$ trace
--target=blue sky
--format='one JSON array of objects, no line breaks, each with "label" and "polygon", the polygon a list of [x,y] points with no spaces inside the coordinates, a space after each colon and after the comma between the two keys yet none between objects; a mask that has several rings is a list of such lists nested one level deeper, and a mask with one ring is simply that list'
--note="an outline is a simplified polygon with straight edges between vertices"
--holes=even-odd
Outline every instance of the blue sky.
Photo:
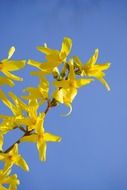
[{"label": "blue sky", "polygon": [[[31,169],[29,173],[25,173],[18,168],[13,169],[18,173],[21,183],[19,190],[27,189],[38,190],[59,190],[78,190],[126,190],[127,188],[127,103],[126,99],[127,95],[127,65],[126,61],[127,41],[127,12],[126,10],[127,4],[126,0],[106,0],[56,0],[52,1],[36,0],[16,0],[11,1],[7,0],[5,1],[0,1],[0,53],[1,59],[5,57],[10,46],[16,45],[15,59],[27,59],[32,58],[38,60],[43,61],[44,57],[42,54],[36,51],[36,46],[46,42],[51,48],[60,48],[63,37],[68,36],[73,39],[73,46],[71,55],[77,55],[85,62],[93,53],[96,47],[100,49],[100,56],[98,62],[102,63],[108,61],[112,63],[110,70],[107,73],[106,78],[111,87],[111,91],[107,92],[105,88],[97,81],[85,88],[82,88],[73,103],[73,111],[70,117],[64,118],[59,115],[67,110],[64,106],[60,106],[49,112],[46,119],[45,125],[49,131],[61,135],[63,139],[61,143],[57,144],[48,144],[47,157],[47,162],[42,164],[39,160],[35,145],[26,144],[22,144],[20,150],[29,164]],[[15,89],[11,89],[21,95],[21,88],[36,83],[36,79],[28,77],[29,67],[18,73],[24,76],[24,83],[16,83]],[[16,138],[16,134],[10,134],[6,140],[8,144]],[[1,104],[1,113],[9,111]]]}]

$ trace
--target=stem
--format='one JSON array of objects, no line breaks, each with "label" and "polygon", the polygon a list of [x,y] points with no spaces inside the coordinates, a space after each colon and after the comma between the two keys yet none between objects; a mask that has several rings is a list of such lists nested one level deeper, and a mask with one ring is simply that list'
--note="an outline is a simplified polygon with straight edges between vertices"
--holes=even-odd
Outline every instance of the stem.
[{"label": "stem", "polygon": [[47,102],[48,103],[46,108],[44,112],[46,115],[47,113],[51,107],[51,103],[49,99]]},{"label": "stem", "polygon": [[29,131],[25,131],[25,133],[14,143],[8,148],[4,151],[4,153],[8,153],[14,146],[15,144],[19,144],[20,143],[20,139],[24,137],[25,136],[26,136],[30,135],[33,130]]}]

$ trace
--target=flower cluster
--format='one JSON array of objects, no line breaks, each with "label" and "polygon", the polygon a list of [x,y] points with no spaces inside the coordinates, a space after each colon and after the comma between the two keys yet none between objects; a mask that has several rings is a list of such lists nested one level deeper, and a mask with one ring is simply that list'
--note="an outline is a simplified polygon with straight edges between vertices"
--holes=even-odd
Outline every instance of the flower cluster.
[{"label": "flower cluster", "polygon": [[[3,167],[0,171],[0,190],[17,190],[17,185],[19,184],[19,180],[16,174],[11,174],[13,165],[16,165],[26,171],[29,171],[29,167],[27,163],[24,159],[19,152],[19,145],[24,142],[30,142],[36,144],[37,149],[39,154],[39,158],[42,162],[46,160],[46,154],[47,142],[61,142],[61,137],[53,134],[49,132],[45,131],[44,123],[47,112],[52,108],[61,104],[67,105],[70,109],[66,116],[70,114],[72,110],[72,103],[74,99],[78,92],[79,88],[88,85],[96,79],[100,81],[106,88],[107,90],[111,90],[108,84],[104,78],[105,74],[104,71],[110,67],[110,63],[98,64],[97,61],[99,51],[97,48],[94,53],[86,63],[82,63],[79,57],[75,56],[68,58],[70,52],[72,47],[72,40],[66,36],[63,40],[62,45],[60,50],[51,49],[45,44],[42,46],[38,46],[36,49],[45,55],[45,62],[39,62],[35,60],[29,59],[28,61],[24,60],[12,60],[11,57],[15,51],[15,47],[11,47],[8,53],[8,57],[0,62],[0,86],[8,85],[12,87],[14,86],[14,81],[22,81],[22,78],[11,73],[14,71],[22,69],[27,64],[37,68],[29,74],[38,77],[39,81],[37,87],[28,87],[23,89],[23,93],[20,97],[15,94],[11,91],[6,95],[2,88],[0,91],[0,99],[4,105],[8,107],[12,114],[10,115],[0,114],[0,161],[3,162]],[[9,147],[5,151],[3,147],[4,143],[4,138],[7,133],[16,129],[19,129],[23,133],[21,137]],[[52,83],[49,83],[47,75],[51,75],[53,80]],[[47,107],[43,111],[41,106],[47,102]],[[53,89],[51,94],[49,94],[49,90]],[[52,84],[55,88],[50,88]]]}]

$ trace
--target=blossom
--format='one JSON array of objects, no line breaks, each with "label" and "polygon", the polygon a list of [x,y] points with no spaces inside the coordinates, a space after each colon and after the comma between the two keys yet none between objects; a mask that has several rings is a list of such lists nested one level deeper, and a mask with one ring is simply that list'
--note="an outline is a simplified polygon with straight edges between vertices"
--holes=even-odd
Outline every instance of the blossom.
[{"label": "blossom", "polygon": [[[27,61],[23,60],[11,60],[11,58],[15,51],[15,47],[12,46],[9,50],[8,52],[8,56],[7,58],[0,61],[0,72],[2,72],[6,77],[6,78],[1,76],[0,79],[0,85],[9,84],[7,85],[13,86],[14,84],[13,80],[20,81],[24,80],[23,79],[23,78],[17,76],[11,73],[13,71],[19,70],[23,68],[25,66],[25,62]],[[5,82],[4,80],[5,78]]]},{"label": "blossom", "polygon": [[32,135],[25,136],[21,138],[20,142],[29,142],[36,143],[37,148],[39,153],[39,157],[41,161],[45,161],[46,159],[46,154],[47,142],[59,142],[61,139],[61,137],[55,135],[44,131],[44,127],[43,126],[45,114],[43,113],[42,112],[40,119],[39,119],[35,129],[35,133],[31,134]]},{"label": "blossom", "polygon": [[0,100],[11,110],[13,114],[12,116],[8,115],[0,114],[0,121],[1,119],[0,125],[0,150],[2,146],[2,140],[1,140],[4,136],[4,134],[5,134],[11,130],[16,127],[18,127],[19,124],[20,126],[21,117],[22,119],[23,109],[25,109],[25,105],[24,102],[21,101],[16,95],[11,92],[9,94],[12,99],[14,103],[11,102],[6,96],[3,91],[0,90]]},{"label": "blossom", "polygon": [[[18,179],[16,174],[10,175],[9,177],[10,171],[11,170],[0,170],[0,190],[17,190],[17,185],[19,185],[20,181]],[[5,187],[5,185],[8,185],[8,187]]]},{"label": "blossom", "polygon": [[39,83],[38,87],[28,87],[23,90],[24,92],[28,92],[28,95],[23,96],[25,95],[22,96],[22,97],[27,100],[35,100],[35,99],[39,101],[39,104],[41,104],[45,102],[48,98],[49,84],[47,79],[41,76],[40,78],[39,76]]},{"label": "blossom", "polygon": [[9,92],[8,95],[10,96],[14,103],[11,102],[6,96],[2,90],[0,90],[0,100],[11,110],[14,115],[19,116],[17,115],[22,115],[23,110],[25,110],[27,106],[21,99],[12,92]]},{"label": "blossom", "polygon": [[27,126],[27,127],[29,131],[35,128],[37,122],[40,117],[38,114],[38,109],[40,105],[39,104],[37,99],[30,99],[28,100],[28,104],[26,104],[18,97],[13,93],[11,91],[9,94],[13,100],[14,102],[14,104],[9,100],[8,99],[2,91],[0,91],[0,97],[2,102],[11,110],[13,114],[12,116],[4,115],[0,114],[0,118],[4,121],[0,124],[0,131],[1,131],[5,134],[10,130],[12,130],[16,126],[23,125]]},{"label": "blossom", "polygon": [[78,67],[81,72],[81,76],[92,77],[96,78],[97,79],[105,86],[108,91],[110,90],[110,88],[108,84],[104,78],[105,74],[103,71],[107,70],[110,66],[110,63],[109,62],[102,64],[96,64],[98,58],[99,52],[99,51],[97,48],[94,53],[91,57],[86,63],[87,64],[82,64],[82,63],[78,57],[74,57],[74,60]]},{"label": "blossom", "polygon": [[48,48],[46,44],[43,46],[38,46],[37,49],[46,55],[46,61],[41,63],[42,62],[38,62],[33,60],[29,60],[28,63],[29,64],[36,67],[42,71],[34,71],[30,73],[33,75],[40,75],[40,74],[42,75],[51,73],[55,67],[59,66],[61,63],[65,63],[68,55],[69,55],[69,54],[71,50],[72,44],[72,40],[69,38],[65,37],[63,40],[61,50],[52,49]]},{"label": "blossom", "polygon": [[69,74],[67,79],[63,79],[60,81],[54,81],[53,83],[55,87],[56,85],[57,89],[53,94],[53,96],[57,101],[70,107],[71,110],[71,104],[73,100],[77,94],[78,90],[77,89],[88,84],[94,80],[90,79],[76,79],[73,63],[73,61],[72,59],[69,63]]},{"label": "blossom", "polygon": [[19,126],[23,117],[23,111],[27,109],[27,105],[18,97],[13,93],[11,92],[8,93],[11,98],[12,98],[13,102],[13,103],[7,98],[3,91],[0,90],[0,100],[11,110],[13,114],[12,116],[8,115],[0,114],[0,119],[2,119],[1,123],[0,124],[0,132],[2,135],[7,133],[7,132],[11,130],[17,126],[18,128],[18,124]]},{"label": "blossom", "polygon": [[26,162],[18,152],[18,144],[15,144],[12,149],[5,153],[1,152],[0,155],[0,160],[5,162],[5,164],[4,169],[6,170],[11,168],[14,164],[22,168],[23,170],[28,171],[29,169],[29,168]]},{"label": "blossom", "polygon": [[51,63],[55,63],[53,62],[60,63],[66,61],[66,59],[71,50],[72,44],[72,40],[70,38],[66,37],[63,39],[61,50],[59,51],[60,50],[52,49],[48,48],[46,44],[43,46],[38,46],[37,48],[38,50],[46,55],[46,60]]}]

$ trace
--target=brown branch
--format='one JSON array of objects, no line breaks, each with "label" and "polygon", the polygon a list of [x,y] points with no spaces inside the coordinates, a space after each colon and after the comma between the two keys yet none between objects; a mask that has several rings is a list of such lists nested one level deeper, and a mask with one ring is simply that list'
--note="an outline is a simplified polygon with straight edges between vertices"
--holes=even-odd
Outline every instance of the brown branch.
[{"label": "brown branch", "polygon": [[19,144],[22,137],[23,138],[25,136],[26,136],[30,135],[33,130],[29,131],[24,131],[26,132],[22,135],[24,136],[22,136],[14,143],[8,148],[4,151],[4,153],[8,153],[14,146],[15,144]]},{"label": "brown branch", "polygon": [[46,115],[47,113],[51,107],[51,103],[50,100],[47,100],[47,106],[44,112]]}]

